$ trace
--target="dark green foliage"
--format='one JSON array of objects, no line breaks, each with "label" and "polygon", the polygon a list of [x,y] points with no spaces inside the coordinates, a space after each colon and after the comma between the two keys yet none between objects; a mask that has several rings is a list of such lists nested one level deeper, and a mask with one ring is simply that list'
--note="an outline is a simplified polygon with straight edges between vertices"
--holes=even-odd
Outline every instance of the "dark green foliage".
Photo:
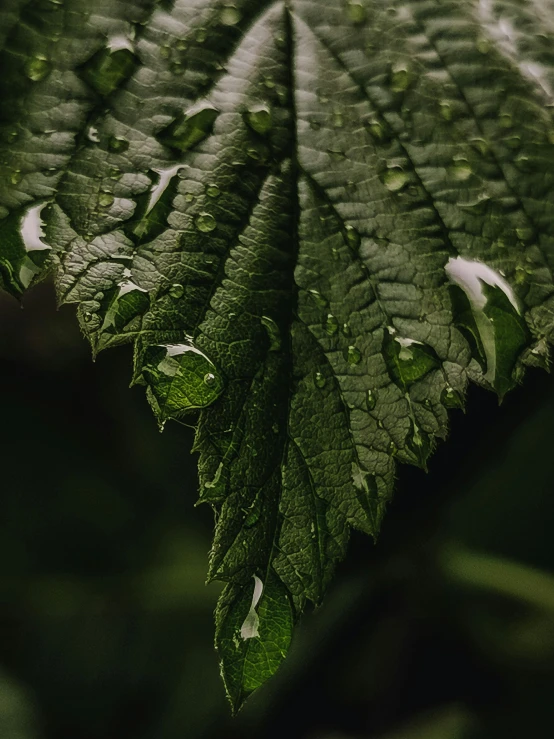
[{"label": "dark green foliage", "polygon": [[[287,649],[291,624],[308,600],[318,603],[354,527],[376,537],[393,485],[397,460],[425,467],[436,439],[447,435],[447,409],[461,406],[469,377],[503,396],[522,377],[524,364],[545,364],[552,335],[554,132],[550,103],[552,31],[535,2],[475,4],[452,0],[415,0],[389,4],[335,0],[239,0],[225,7],[217,0],[172,3],[67,0],[63,5],[13,0],[1,12],[0,147],[0,272],[4,288],[17,295],[44,271],[54,272],[60,302],[77,304],[81,326],[96,352],[115,344],[134,342],[134,382],[148,384],[148,397],[161,422],[201,408],[195,447],[200,455],[200,498],[216,507],[217,522],[209,576],[229,583],[218,617],[218,641],[227,689],[234,707],[277,668]],[[259,636],[243,639],[239,619],[249,611],[253,576],[265,587],[258,609]],[[509,43],[498,31],[500,22],[518,29]],[[237,660],[250,668],[237,673]]]}]

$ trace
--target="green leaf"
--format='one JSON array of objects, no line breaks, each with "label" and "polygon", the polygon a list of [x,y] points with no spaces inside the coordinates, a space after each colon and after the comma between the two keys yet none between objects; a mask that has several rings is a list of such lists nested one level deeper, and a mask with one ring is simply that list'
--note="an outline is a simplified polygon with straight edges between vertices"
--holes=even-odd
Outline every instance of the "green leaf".
[{"label": "green leaf", "polygon": [[[208,576],[228,582],[217,614],[217,642],[226,687],[234,708],[277,669],[289,644],[291,625],[308,601],[319,604],[353,527],[377,537],[399,461],[424,466],[437,440],[447,436],[449,409],[462,407],[469,378],[503,396],[523,375],[524,365],[546,366],[554,328],[554,215],[553,28],[546,10],[535,1],[468,3],[461,0],[392,2],[327,0],[176,0],[172,3],[106,0],[7,0],[0,11],[0,275],[4,288],[16,296],[47,272],[53,273],[60,302],[77,304],[79,321],[95,352],[122,343],[134,343],[134,382],[143,384],[160,423],[200,410],[195,448],[199,452],[200,496],[218,514]],[[252,605],[253,576],[265,587],[255,613],[258,634],[243,640],[239,633]]]},{"label": "green leaf", "polygon": [[282,582],[270,572],[266,582],[255,576],[254,583],[241,586],[228,584],[222,594],[216,612],[216,646],[225,657],[222,663],[222,673],[228,696],[233,707],[236,711],[245,699],[273,675],[285,657],[290,643],[293,626],[293,612],[288,593]]}]

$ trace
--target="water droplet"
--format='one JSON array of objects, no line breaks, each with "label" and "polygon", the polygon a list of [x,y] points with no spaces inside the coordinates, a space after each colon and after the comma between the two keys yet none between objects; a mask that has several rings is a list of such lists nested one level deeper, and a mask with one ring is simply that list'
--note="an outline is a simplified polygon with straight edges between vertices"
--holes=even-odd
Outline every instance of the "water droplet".
[{"label": "water droplet", "polygon": [[483,370],[484,378],[498,393],[501,398],[516,382],[514,375],[519,356],[529,341],[528,328],[520,312],[519,306],[512,288],[503,276],[484,263],[467,260],[459,257],[450,259],[445,268],[446,274],[451,282],[450,293],[454,322],[468,342],[474,357]]},{"label": "water droplet", "polygon": [[243,118],[248,126],[257,133],[264,135],[268,133],[272,126],[272,116],[269,107],[265,105],[259,105],[249,109],[248,111],[243,114]]},{"label": "water droplet", "polygon": [[339,323],[337,319],[333,314],[329,313],[327,316],[324,326],[326,333],[331,336],[337,334],[339,327]]},{"label": "water droplet", "polygon": [[375,409],[377,400],[376,398],[376,394],[373,390],[368,390],[366,396],[366,406],[369,412],[373,411]]},{"label": "water droplet", "polygon": [[509,113],[501,113],[498,118],[498,127],[506,129],[512,128],[513,124],[513,116]]},{"label": "water droplet", "polygon": [[362,358],[362,354],[360,350],[354,345],[350,345],[345,353],[348,364],[352,366],[359,364]]},{"label": "water droplet", "polygon": [[453,118],[453,109],[450,103],[445,101],[440,101],[440,112],[443,119],[450,122]]},{"label": "water droplet", "polygon": [[413,419],[411,422],[411,428],[406,440],[406,447],[412,452],[421,468],[426,469],[427,467],[427,460],[431,451],[431,443],[429,437],[417,424]]},{"label": "water droplet", "polygon": [[405,64],[401,63],[393,66],[391,71],[390,84],[391,90],[396,93],[402,93],[406,91],[410,85],[412,80],[412,76],[409,67]]},{"label": "water droplet", "polygon": [[25,63],[25,72],[28,78],[34,82],[39,82],[46,78],[51,71],[51,65],[45,56],[36,56]]},{"label": "water droplet", "polygon": [[314,289],[309,289],[308,292],[310,296],[314,301],[320,308],[326,308],[328,305],[328,300],[323,296],[321,294],[318,290]]},{"label": "water droplet", "polygon": [[279,351],[282,346],[281,332],[277,324],[269,316],[261,316],[261,322],[266,330],[269,340],[269,351]]},{"label": "water droplet", "polygon": [[321,129],[321,124],[319,121],[311,119],[310,124],[311,129],[316,131]]},{"label": "water droplet", "polygon": [[353,251],[356,252],[358,251],[361,243],[361,239],[359,233],[354,227],[350,225],[346,225],[345,229],[346,239],[348,244]]},{"label": "water droplet", "polygon": [[449,172],[452,178],[460,182],[465,182],[472,176],[473,172],[471,167],[467,159],[463,158],[458,158],[460,159],[455,159],[449,169]]},{"label": "water droplet", "polygon": [[122,176],[122,173],[120,169],[116,167],[113,167],[108,170],[108,175],[111,179],[115,181],[119,180]]},{"label": "water droplet", "polygon": [[208,185],[206,188],[206,193],[209,197],[214,198],[218,198],[221,194],[220,188],[217,185],[213,184],[212,185]]},{"label": "water droplet", "polygon": [[490,147],[488,143],[485,139],[479,137],[475,137],[469,140],[473,148],[482,155],[487,157],[490,152]]},{"label": "water droplet", "polygon": [[375,142],[380,143],[386,143],[390,141],[391,137],[391,132],[387,124],[384,122],[372,118],[363,122],[366,129]]},{"label": "water droplet", "polygon": [[241,18],[241,14],[235,6],[231,5],[224,5],[220,13],[220,21],[222,25],[228,26],[232,26],[236,25],[240,22]]},{"label": "water droplet", "polygon": [[170,70],[173,75],[183,75],[185,71],[186,68],[182,61],[178,60],[180,61],[175,61],[171,62],[170,66]]},{"label": "water droplet", "polygon": [[128,150],[129,146],[129,141],[123,137],[115,136],[111,136],[108,141],[108,148],[111,152],[118,153],[123,153]]},{"label": "water droplet", "polygon": [[446,408],[453,409],[463,409],[464,405],[463,396],[456,390],[452,387],[448,385],[442,390],[441,394],[440,399],[442,403]]},{"label": "water droplet", "polygon": [[271,89],[275,88],[275,82],[273,78],[267,75],[264,79],[264,84],[267,89]]},{"label": "water droplet", "polygon": [[80,77],[99,94],[104,97],[109,95],[117,89],[131,76],[140,62],[134,53],[131,41],[122,37],[118,37],[111,40],[105,48],[98,51],[80,68]]},{"label": "water droplet", "polygon": [[[116,291],[107,292],[106,304],[102,307],[104,315],[104,319],[100,330],[102,334],[112,335],[121,331],[135,318],[145,313],[150,307],[149,293],[130,279],[130,270],[125,270],[127,277],[118,285]],[[101,343],[102,336],[99,340]]]},{"label": "water droplet", "polygon": [[176,117],[174,121],[157,134],[156,138],[165,146],[183,152],[187,151],[205,139],[212,131],[219,112],[209,104],[203,103],[204,107],[196,106],[187,113],[183,113]]},{"label": "water droplet", "polygon": [[169,288],[169,293],[172,298],[177,299],[181,298],[184,294],[185,290],[184,285],[176,283]]},{"label": "water droplet", "polygon": [[97,128],[93,126],[90,126],[87,131],[87,137],[91,142],[96,143],[100,143],[99,133]]},{"label": "water droplet", "polygon": [[318,372],[315,373],[314,380],[316,387],[320,388],[320,389],[324,387],[326,383],[326,380],[322,373],[318,371]]},{"label": "water droplet", "polygon": [[347,16],[349,21],[354,24],[357,25],[364,23],[367,17],[367,12],[365,7],[361,0],[349,0],[347,6]]},{"label": "water droplet", "polygon": [[345,322],[342,326],[342,332],[345,337],[349,337],[352,335],[352,331],[350,326],[349,323]]},{"label": "water droplet", "polygon": [[206,212],[202,212],[197,216],[195,220],[195,224],[199,231],[206,233],[211,232],[216,229],[217,225],[216,219],[211,214]]},{"label": "water droplet", "polygon": [[417,341],[399,336],[385,329],[383,341],[383,354],[390,376],[399,387],[406,391],[414,383],[422,378],[431,371],[440,367],[440,360],[432,347]]},{"label": "water droplet", "polygon": [[11,175],[10,180],[13,185],[16,185],[20,183],[22,178],[21,170],[17,169],[13,170]]},{"label": "water droplet", "polygon": [[398,452],[398,448],[394,441],[391,440],[388,446],[388,451],[391,456],[395,456]]},{"label": "water droplet", "polygon": [[144,353],[143,375],[149,386],[150,398],[161,421],[171,417],[175,418],[190,409],[198,409],[206,407],[214,402],[224,389],[223,379],[215,366],[208,357],[191,343],[149,346]]},{"label": "water droplet", "polygon": [[400,191],[405,187],[408,182],[409,176],[403,171],[402,167],[395,166],[388,168],[381,178],[383,183],[388,190],[395,193]]},{"label": "water droplet", "polygon": [[106,208],[110,206],[114,203],[114,195],[109,192],[103,191],[99,193],[98,204],[102,207]]}]

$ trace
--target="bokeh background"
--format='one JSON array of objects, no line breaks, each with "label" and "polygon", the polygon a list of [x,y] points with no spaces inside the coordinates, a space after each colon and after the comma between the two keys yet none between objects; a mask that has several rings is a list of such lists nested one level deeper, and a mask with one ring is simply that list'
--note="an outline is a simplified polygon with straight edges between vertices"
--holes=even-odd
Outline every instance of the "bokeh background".
[{"label": "bokeh background", "polygon": [[551,736],[554,718],[554,379],[545,372],[529,371],[524,386],[511,393],[500,407],[493,395],[472,387],[466,413],[453,411],[450,438],[436,450],[428,474],[408,467],[400,469],[397,490],[378,545],[355,534],[323,607],[304,616],[285,667],[233,720],[229,717],[213,646],[213,611],[220,587],[204,584],[213,517],[208,507],[194,507],[197,485],[192,429],[171,422],[161,435],[140,388],[129,389],[131,354],[128,346],[104,353],[94,364],[70,306],[57,311],[52,286],[45,282],[31,290],[21,304],[0,294],[0,491],[0,739],[282,739],[501,739]]}]

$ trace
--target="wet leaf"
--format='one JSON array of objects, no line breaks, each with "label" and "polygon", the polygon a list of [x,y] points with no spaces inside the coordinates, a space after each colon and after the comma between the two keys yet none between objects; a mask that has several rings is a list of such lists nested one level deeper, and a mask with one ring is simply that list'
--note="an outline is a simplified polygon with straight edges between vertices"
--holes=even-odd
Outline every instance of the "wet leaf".
[{"label": "wet leaf", "polygon": [[[399,461],[425,467],[436,440],[447,435],[449,409],[462,407],[469,378],[503,396],[522,377],[525,363],[545,367],[554,330],[554,153],[552,27],[538,2],[403,1],[384,4],[365,0],[248,0],[157,3],[153,0],[67,0],[52,7],[39,0],[10,0],[0,11],[0,280],[16,296],[47,273],[53,274],[60,302],[77,304],[80,323],[95,352],[126,342],[134,344],[134,382],[144,385],[160,424],[196,412],[201,497],[218,513],[208,574],[227,583],[217,616],[217,643],[228,694],[235,709],[278,668],[288,648],[292,625],[308,600],[319,604],[353,527],[377,537]],[[265,587],[252,614],[255,577]],[[514,28],[509,43],[498,28]]]}]

